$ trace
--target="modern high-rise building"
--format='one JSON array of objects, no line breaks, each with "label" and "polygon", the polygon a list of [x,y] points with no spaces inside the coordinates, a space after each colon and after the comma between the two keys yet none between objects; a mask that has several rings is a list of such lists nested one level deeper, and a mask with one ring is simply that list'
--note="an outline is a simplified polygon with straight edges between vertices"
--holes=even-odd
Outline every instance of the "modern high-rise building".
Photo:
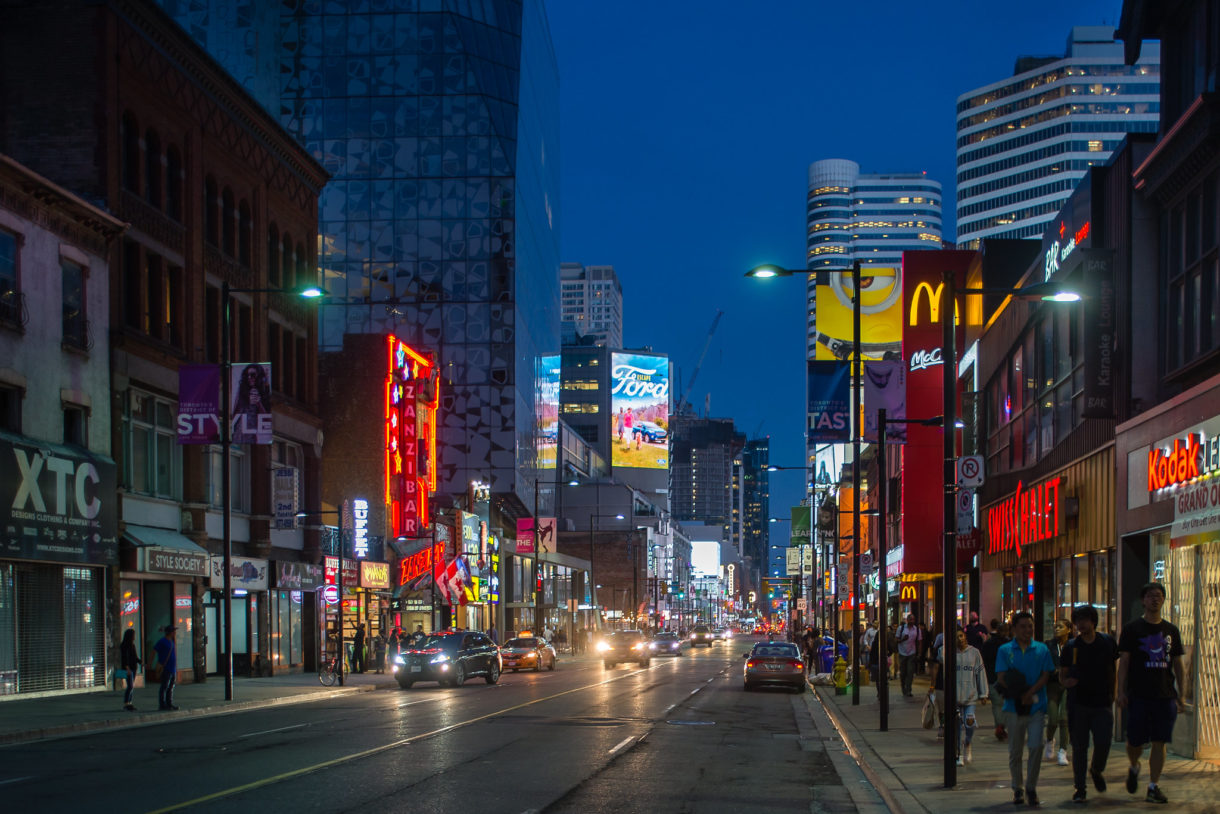
[{"label": "modern high-rise building", "polygon": [[277,77],[273,103],[282,122],[332,176],[319,201],[319,263],[329,299],[321,306],[321,351],[341,351],[345,334],[393,334],[414,348],[437,356],[441,388],[437,492],[464,496],[474,480],[491,484],[494,505],[529,506],[541,466],[533,388],[538,358],[560,348],[558,211],[558,71],[542,0],[476,0],[394,5],[409,10],[372,13],[366,4],[277,3],[274,14],[230,13],[216,0],[160,0],[161,5],[236,78],[254,87],[264,105],[269,103],[264,73],[270,64]]},{"label": "modern high-rise building", "polygon": [[590,344],[615,348],[623,346],[623,305],[622,288],[613,266],[585,266],[579,263],[562,263],[560,269],[563,344]]},{"label": "modern high-rise building", "polygon": [[1135,64],[1124,65],[1123,44],[1114,40],[1114,28],[1103,26],[1074,26],[1062,56],[1020,56],[1011,76],[964,93],[957,99],[957,139],[956,218],[957,246],[975,250],[981,237],[1039,238],[1090,166],[1104,164],[1128,133],[1157,133],[1159,117],[1160,45],[1150,41]]},{"label": "modern high-rise building", "polygon": [[[838,272],[850,270],[858,260],[862,265],[900,268],[903,251],[942,248],[941,185],[921,172],[865,174],[856,162],[843,159],[826,159],[809,164],[808,172],[806,268],[819,271]],[[812,360],[817,344],[816,315],[817,275],[808,275],[807,354]]]},{"label": "modern high-rise building", "polygon": [[688,413],[671,416],[670,502],[674,517],[679,521],[724,526],[727,536],[732,522],[734,509],[734,464],[745,444],[745,435],[735,429],[733,420],[728,418],[701,418]]},{"label": "modern high-rise building", "polygon": [[739,478],[739,504],[742,550],[746,575],[745,582],[748,589],[759,589],[761,576],[766,570],[770,510],[769,499],[769,437],[748,440],[739,456],[741,463]]}]

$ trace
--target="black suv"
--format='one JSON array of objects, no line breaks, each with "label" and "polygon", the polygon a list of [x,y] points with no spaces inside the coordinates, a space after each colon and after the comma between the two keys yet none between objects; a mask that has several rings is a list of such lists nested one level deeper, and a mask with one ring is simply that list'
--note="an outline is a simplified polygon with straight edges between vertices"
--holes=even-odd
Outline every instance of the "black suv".
[{"label": "black suv", "polygon": [[598,645],[598,649],[602,654],[605,669],[611,668],[622,662],[636,661],[641,667],[649,667],[651,651],[647,640],[642,631],[638,630],[625,630],[612,633]]},{"label": "black suv", "polygon": [[713,634],[709,626],[700,624],[694,626],[690,635],[690,639],[692,648],[701,645],[711,647],[714,640]]},{"label": "black suv", "polygon": [[502,671],[502,661],[498,647],[483,633],[462,631],[444,631],[429,636],[420,644],[405,650],[394,659],[393,670],[396,679],[402,689],[409,689],[416,681],[436,681],[442,685],[457,687],[473,676],[482,676],[489,685],[497,683]]}]

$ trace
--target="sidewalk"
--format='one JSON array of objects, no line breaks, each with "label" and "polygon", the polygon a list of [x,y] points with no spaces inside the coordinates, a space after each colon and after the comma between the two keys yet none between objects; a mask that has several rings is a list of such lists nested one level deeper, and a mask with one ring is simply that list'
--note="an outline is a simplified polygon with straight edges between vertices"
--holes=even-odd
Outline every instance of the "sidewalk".
[{"label": "sidewalk", "polygon": [[[975,732],[972,764],[956,767],[957,787],[949,791],[943,788],[943,741],[936,738],[936,729],[925,730],[920,726],[921,708],[927,692],[928,679],[922,675],[916,678],[913,698],[903,698],[895,682],[891,682],[888,732],[880,732],[876,685],[861,686],[859,706],[851,706],[851,693],[836,697],[833,687],[815,687],[819,699],[841,731],[850,750],[855,749],[866,775],[885,787],[879,790],[894,814],[965,814],[998,807],[1015,811],[1009,780],[1007,744],[995,740],[991,706],[979,706],[979,726]],[[1138,796],[1129,795],[1124,788],[1127,764],[1123,743],[1112,744],[1105,774],[1109,790],[1099,794],[1089,782],[1087,807],[1072,804],[1073,785],[1071,767],[1060,767],[1054,759],[1043,762],[1037,790],[1044,809],[1059,808],[1096,810],[1129,809],[1133,803],[1145,808],[1159,808],[1144,801],[1147,779],[1147,754],[1143,761]],[[1174,811],[1209,813],[1220,811],[1220,766],[1207,761],[1189,760],[1169,755],[1160,783]]]},{"label": "sidewalk", "polygon": [[326,697],[398,686],[391,674],[345,674],[345,686],[324,687],[320,684],[316,673],[287,674],[268,678],[235,677],[233,684],[233,701],[224,701],[224,679],[213,675],[204,683],[178,684],[173,695],[178,711],[158,711],[158,684],[135,690],[134,701],[137,712],[122,710],[123,690],[104,690],[0,701],[0,745],[20,743],[90,731],[150,725],[166,721],[220,714],[239,710],[312,701]]}]

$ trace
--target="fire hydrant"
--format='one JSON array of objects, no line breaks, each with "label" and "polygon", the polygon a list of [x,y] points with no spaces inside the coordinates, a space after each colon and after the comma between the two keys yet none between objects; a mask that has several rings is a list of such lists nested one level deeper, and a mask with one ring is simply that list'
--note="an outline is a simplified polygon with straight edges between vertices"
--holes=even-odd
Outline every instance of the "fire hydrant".
[{"label": "fire hydrant", "polygon": [[842,656],[838,656],[834,663],[832,672],[833,682],[836,695],[842,695],[846,694],[847,682],[846,678],[847,662]]}]

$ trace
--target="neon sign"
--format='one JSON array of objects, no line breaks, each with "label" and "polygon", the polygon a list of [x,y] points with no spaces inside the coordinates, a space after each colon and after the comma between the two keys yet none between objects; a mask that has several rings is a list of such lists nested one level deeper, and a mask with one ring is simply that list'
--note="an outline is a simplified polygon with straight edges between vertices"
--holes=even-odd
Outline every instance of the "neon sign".
[{"label": "neon sign", "polygon": [[[1090,234],[1090,222],[1086,221],[1072,236],[1066,245],[1061,246],[1060,241],[1055,241],[1046,252],[1044,263],[1044,280],[1049,281],[1060,268],[1060,266],[1072,253]],[[1066,226],[1061,222],[1059,231],[1062,239],[1066,232]]]},{"label": "neon sign", "polygon": [[445,546],[444,542],[437,542],[434,547],[427,547],[416,553],[401,560],[400,564],[399,585],[405,585],[430,571],[432,564],[443,560]]},{"label": "neon sign", "polygon": [[1175,439],[1171,448],[1155,447],[1148,452],[1147,478],[1147,490],[1153,492],[1187,483],[1220,470],[1220,436],[1208,439],[1200,432],[1190,434],[1183,438]]},{"label": "neon sign", "polygon": [[[908,324],[913,327],[919,325],[918,314],[921,295],[925,295],[929,305],[928,310],[929,324],[938,324],[942,298],[944,291],[944,282],[940,283],[934,288],[928,281],[920,281],[916,287],[911,299]],[[954,312],[956,324],[960,325],[960,312],[955,300],[954,307]]]},{"label": "neon sign", "polygon": [[910,371],[916,371],[923,370],[933,366],[942,365],[943,361],[941,347],[926,351],[915,351],[912,355],[910,361]]},{"label": "neon sign", "polygon": [[1017,491],[1010,497],[988,510],[988,552],[992,554],[1015,549],[1017,557],[1021,559],[1023,547],[1059,536],[1062,528],[1061,492],[1066,480],[1062,475],[1025,489],[1019,481]]},{"label": "neon sign", "polygon": [[353,499],[353,522],[354,536],[353,541],[354,557],[364,559],[369,555],[368,522],[369,507],[367,499]]},{"label": "neon sign", "polygon": [[393,533],[397,536],[415,537],[428,525],[428,494],[437,487],[436,459],[436,415],[439,398],[438,370],[433,356],[419,353],[391,334],[387,337],[388,359],[385,393],[385,503],[389,507]]}]

